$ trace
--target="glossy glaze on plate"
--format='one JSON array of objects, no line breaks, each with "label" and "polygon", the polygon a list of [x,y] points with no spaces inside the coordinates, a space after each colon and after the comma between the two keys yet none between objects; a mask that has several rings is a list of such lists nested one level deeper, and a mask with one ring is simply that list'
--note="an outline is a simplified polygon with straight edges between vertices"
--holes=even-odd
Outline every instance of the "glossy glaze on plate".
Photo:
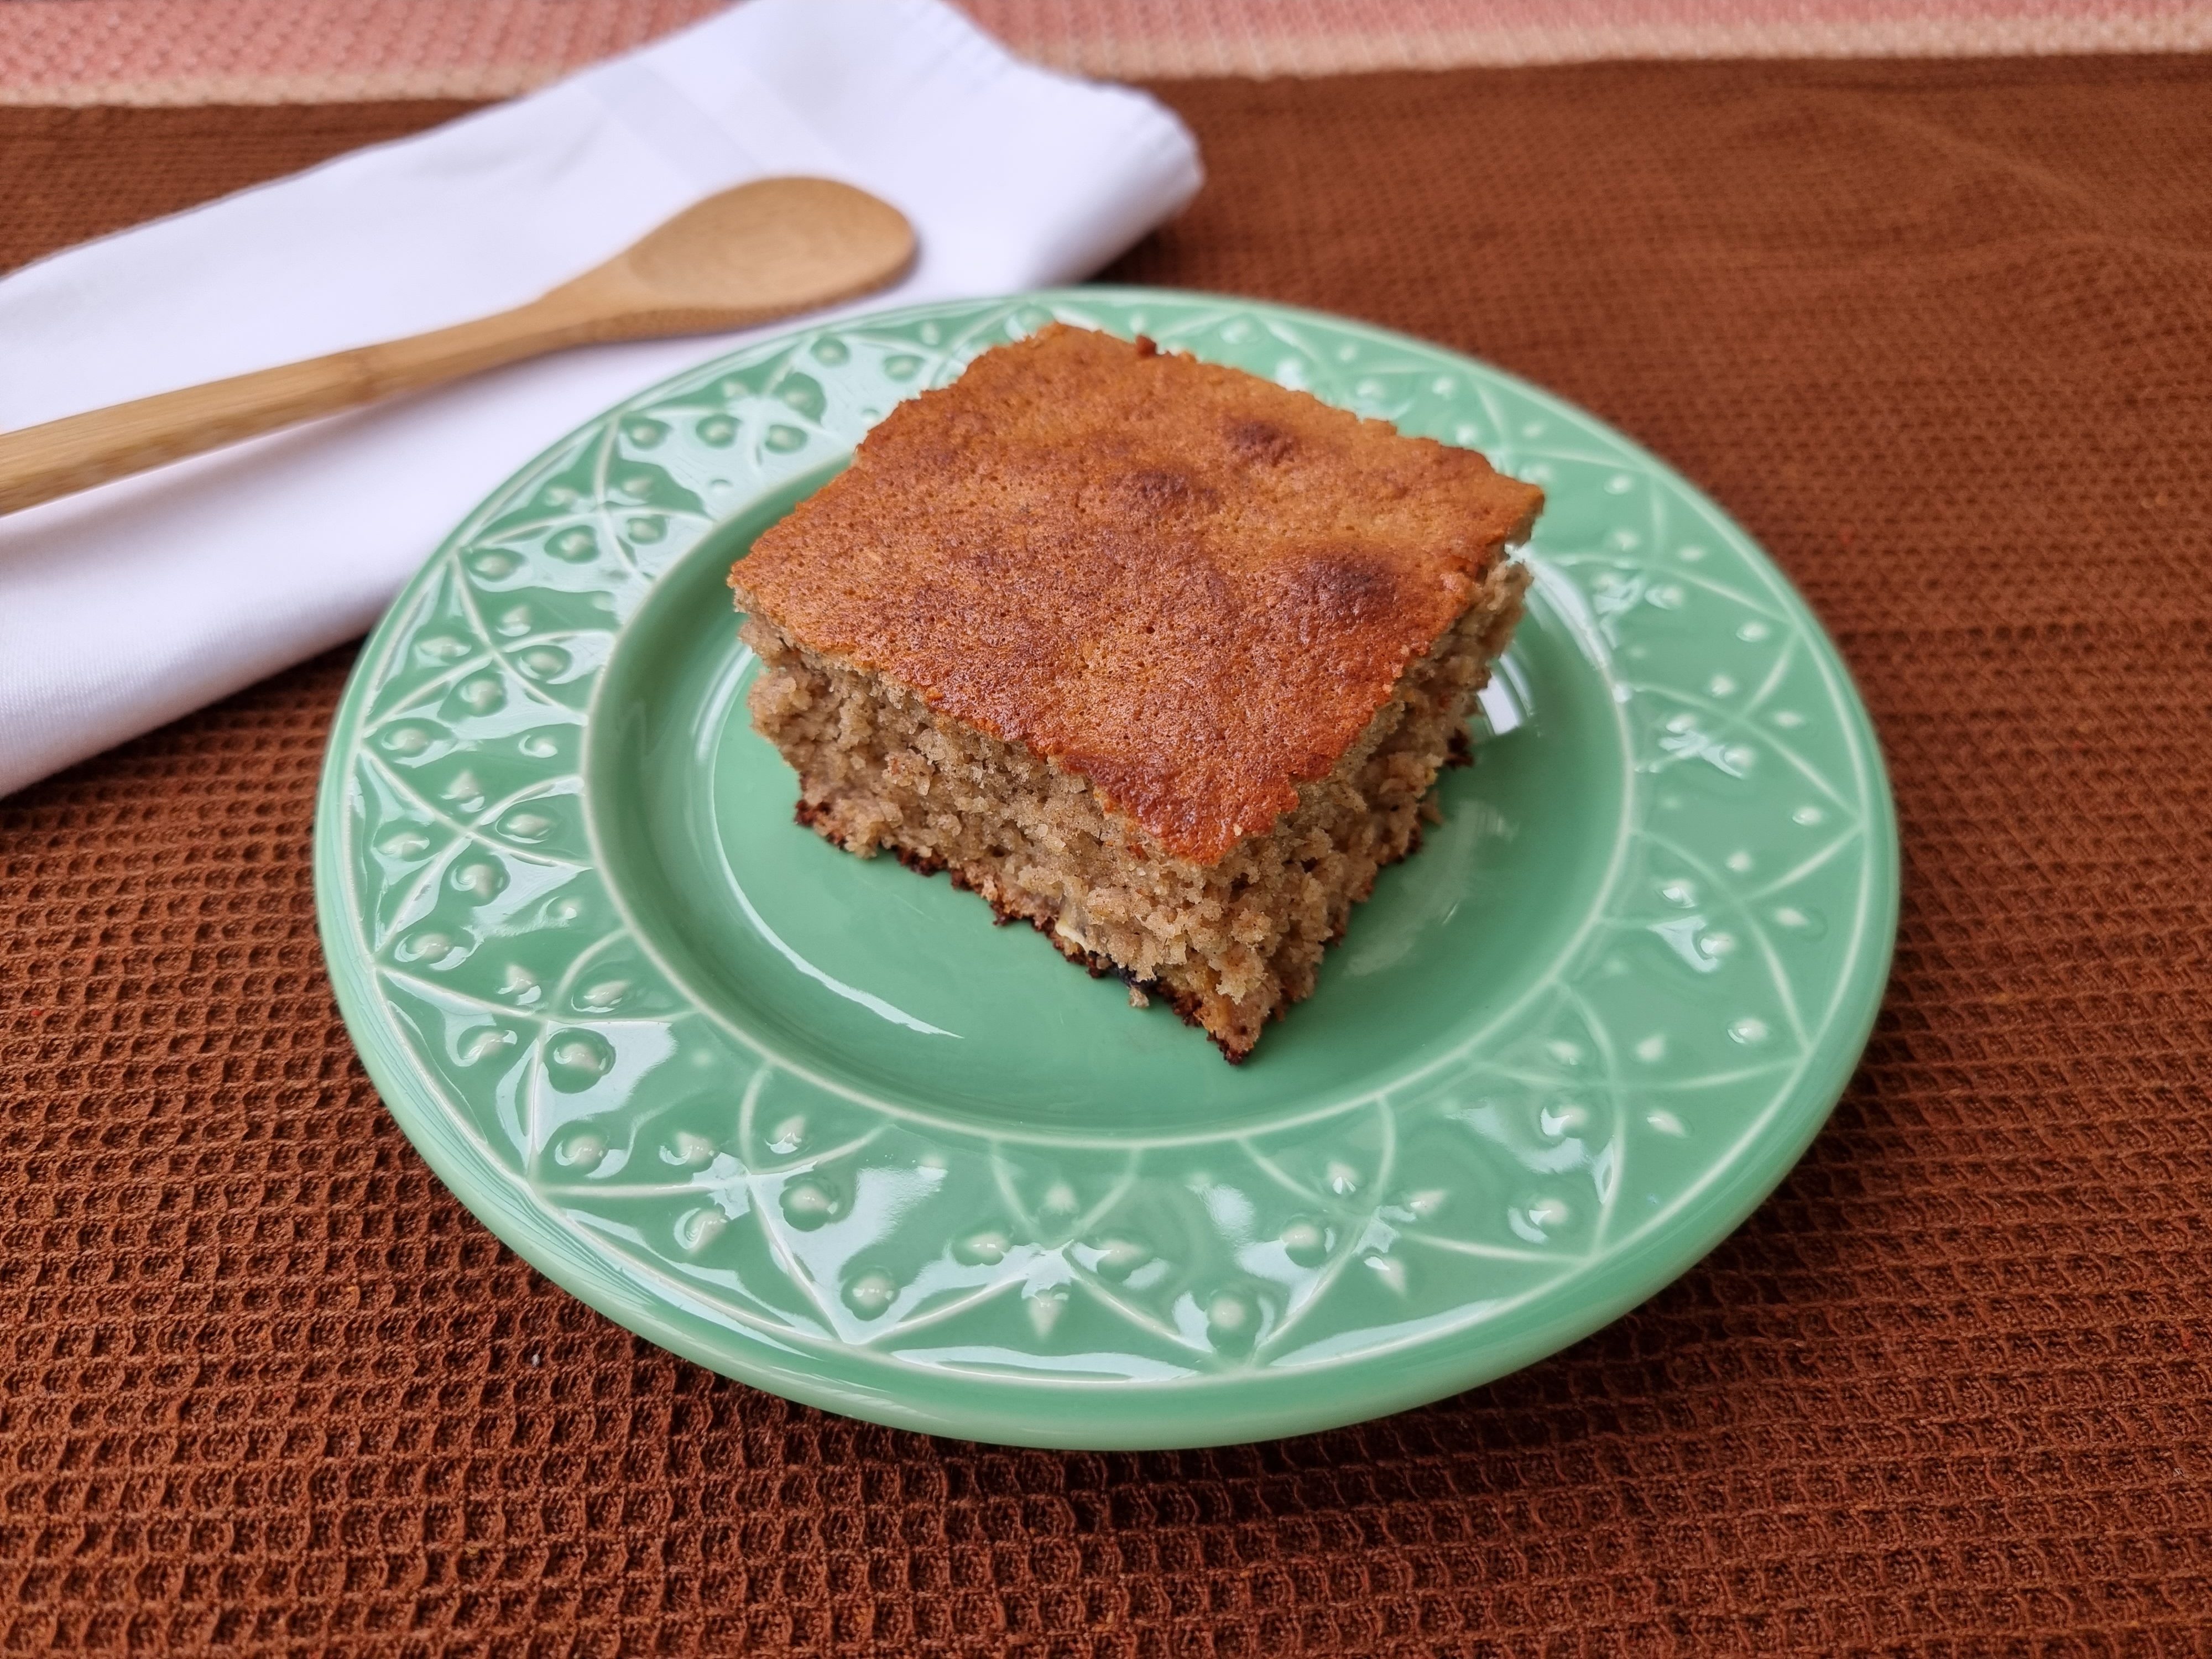
[{"label": "glossy glaze on plate", "polygon": [[[326,949],[347,1022],[394,1115],[464,1202],[539,1268],[628,1326],[704,1363],[782,1394],[880,1421],[984,1439],[1077,1447],[1233,1442],[1358,1419],[1471,1385],[1538,1358],[1632,1306],[1712,1247],[1789,1168],[1827,1113],[1870,1029],[1895,925],[1895,829],[1877,752],[1849,679],[1802,602],[1742,532],[1674,472],[1589,416],[1472,360],[1366,326],[1254,302],[1139,290],[1087,289],[919,309],[799,331],[683,375],[592,422],[501,488],[427,565],[366,647],[334,730],[317,831],[318,887]],[[1384,876],[1305,1002],[1237,1069],[1162,1007],[1141,1012],[945,882],[838,853],[791,821],[794,780],[744,717],[747,672],[721,578],[745,543],[828,476],[890,403],[1054,315],[1237,365],[1489,456],[1547,489],[1530,612],[1490,693],[1478,765],[1448,775],[1425,850]]]}]

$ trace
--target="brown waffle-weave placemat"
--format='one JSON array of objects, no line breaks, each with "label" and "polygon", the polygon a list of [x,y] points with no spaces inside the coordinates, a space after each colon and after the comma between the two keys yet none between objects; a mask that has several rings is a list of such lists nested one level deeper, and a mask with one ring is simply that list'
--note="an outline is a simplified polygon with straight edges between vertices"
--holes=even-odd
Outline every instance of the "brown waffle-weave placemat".
[{"label": "brown waffle-weave placemat", "polygon": [[[1425,1410],[1340,1432],[1235,1449],[1143,1455],[1009,1452],[887,1431],[789,1406],[666,1357],[540,1281],[450,1200],[380,1109],[337,1022],[315,945],[307,853],[318,750],[348,662],[337,653],[0,805],[0,1648],[598,1654],[760,1649],[890,1654],[2204,1653],[2212,1643],[2212,62],[2116,59],[1877,66],[1613,66],[1164,88],[1201,136],[1212,179],[1194,210],[1112,274],[1259,294],[1370,317],[1484,355],[1584,403],[1668,455],[1735,512],[1804,587],[1856,672],[1888,751],[1904,828],[1905,901],[1894,982],[1865,1065],[1806,1162],[1741,1232],[1650,1305],[1545,1364]],[[0,260],[9,260],[452,112],[417,105],[0,113]]]}]

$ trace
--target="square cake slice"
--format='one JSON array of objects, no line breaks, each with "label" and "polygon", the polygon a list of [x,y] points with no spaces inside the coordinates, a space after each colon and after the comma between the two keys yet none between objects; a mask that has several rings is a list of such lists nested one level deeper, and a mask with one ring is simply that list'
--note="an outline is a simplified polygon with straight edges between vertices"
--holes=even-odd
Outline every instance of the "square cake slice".
[{"label": "square cake slice", "polygon": [[1528,532],[1541,492],[1496,473],[1479,453],[1411,437],[1246,374],[1088,331],[1058,325],[979,356],[955,384],[896,405],[858,447],[852,466],[758,539],[729,578],[763,669],[750,694],[753,720],[799,775],[799,821],[863,857],[882,849],[981,894],[1002,921],[1028,920],[1074,961],[1165,997],[1234,1061],[1249,1055],[1268,1019],[1311,992],[1321,960],[1382,868],[1417,847],[1422,803],[1443,764],[1465,756],[1471,703],[1518,617],[1527,574],[1503,550]]}]

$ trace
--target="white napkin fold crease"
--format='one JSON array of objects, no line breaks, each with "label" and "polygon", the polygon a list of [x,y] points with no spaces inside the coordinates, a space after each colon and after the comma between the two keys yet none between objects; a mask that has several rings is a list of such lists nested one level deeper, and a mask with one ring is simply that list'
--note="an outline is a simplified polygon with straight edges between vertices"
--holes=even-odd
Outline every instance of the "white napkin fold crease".
[{"label": "white napkin fold crease", "polygon": [[[0,429],[466,319],[521,302],[611,256],[700,196],[750,178],[796,173],[841,178],[892,201],[915,224],[922,252],[903,282],[844,311],[1020,290],[1085,276],[1185,204],[1200,179],[1194,143],[1170,112],[1133,90],[1081,83],[1016,61],[941,0],[747,0],[696,27],[514,102],[49,258],[0,281]],[[742,334],[579,349],[236,447],[0,520],[0,794],[137,734],[363,631],[448,530],[501,479],[575,425],[638,389],[752,336]]]}]

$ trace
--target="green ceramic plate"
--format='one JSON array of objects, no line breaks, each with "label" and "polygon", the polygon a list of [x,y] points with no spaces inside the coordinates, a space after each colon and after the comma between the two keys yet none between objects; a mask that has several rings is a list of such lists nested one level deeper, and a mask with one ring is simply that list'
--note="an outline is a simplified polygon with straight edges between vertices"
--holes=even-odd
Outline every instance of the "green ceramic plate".
[{"label": "green ceramic plate", "polygon": [[[1151,1448],[1248,1440],[1361,1419],[1469,1387],[1553,1352],[1652,1294],[1731,1231],[1802,1152],[1843,1086],[1874,1019],[1895,927],[1895,825],[1875,740],[1844,668],[1802,601],[1741,531],[1668,467],[1587,415],[1481,363],[1363,325],[1249,301],[1138,289],[1082,289],[911,310],[793,331],[670,380],[581,429],[495,491],[416,577],[364,649],[332,733],[316,830],[320,926],[342,1009],[384,1099],[434,1170],[495,1232],[574,1294],[661,1345],[765,1389],[860,1418],[993,1442]],[[744,715],[749,672],[722,583],[747,541],[823,482],[891,403],[1051,318],[1158,340],[1462,445],[1547,488],[1529,613],[1485,702],[1477,765],[1448,775],[1425,850],[1383,877],[1304,1003],[1237,1069],[1162,1006],[1142,1012],[945,882],[839,854],[791,821],[795,781]]]}]

